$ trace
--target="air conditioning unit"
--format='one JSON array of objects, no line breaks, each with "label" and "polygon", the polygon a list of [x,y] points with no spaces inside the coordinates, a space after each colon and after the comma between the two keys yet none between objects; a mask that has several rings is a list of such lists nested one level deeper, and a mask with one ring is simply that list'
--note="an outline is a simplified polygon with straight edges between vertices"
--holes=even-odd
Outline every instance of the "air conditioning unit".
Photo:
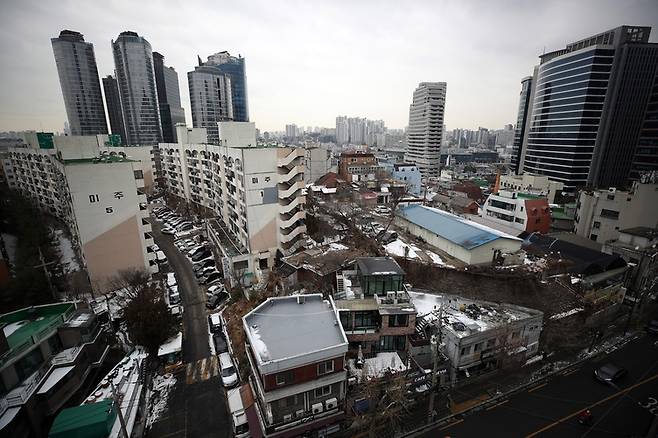
[{"label": "air conditioning unit", "polygon": [[284,422],[288,422],[292,420],[292,414],[287,414],[283,416],[283,420]]},{"label": "air conditioning unit", "polygon": [[314,414],[317,414],[323,412],[323,404],[321,403],[316,403],[311,406],[313,415]]},{"label": "air conditioning unit", "polygon": [[302,409],[295,412],[295,418],[300,418],[304,416],[305,412],[303,409]]},{"label": "air conditioning unit", "polygon": [[337,402],[338,404],[337,398],[332,398],[325,401],[325,405],[327,410],[335,409],[337,406]]},{"label": "air conditioning unit", "polygon": [[387,299],[394,300],[396,297],[396,292],[394,291],[389,291],[391,292],[387,292]]}]

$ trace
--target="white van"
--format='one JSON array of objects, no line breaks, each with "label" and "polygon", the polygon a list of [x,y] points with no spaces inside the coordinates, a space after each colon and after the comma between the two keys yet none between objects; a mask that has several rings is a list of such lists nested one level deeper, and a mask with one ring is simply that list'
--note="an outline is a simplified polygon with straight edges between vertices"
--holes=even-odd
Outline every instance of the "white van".
[{"label": "white van", "polygon": [[230,354],[226,352],[219,355],[219,359],[220,371],[222,382],[225,387],[232,387],[238,384],[238,378],[236,369],[231,358]]},{"label": "white van", "polygon": [[[241,387],[228,390],[228,404],[231,415],[233,430],[233,436],[236,438],[246,438],[250,437],[249,426],[241,394]],[[249,385],[243,385],[247,387]]]}]

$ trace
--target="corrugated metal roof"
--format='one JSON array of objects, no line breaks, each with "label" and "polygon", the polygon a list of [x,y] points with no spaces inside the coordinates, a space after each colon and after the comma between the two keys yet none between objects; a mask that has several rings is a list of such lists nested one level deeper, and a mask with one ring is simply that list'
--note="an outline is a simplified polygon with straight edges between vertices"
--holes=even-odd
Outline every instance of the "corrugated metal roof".
[{"label": "corrugated metal roof", "polygon": [[470,250],[500,238],[516,240],[521,240],[515,237],[459,217],[455,215],[433,208],[419,205],[411,205],[400,208],[398,215],[412,223],[421,227],[466,249]]}]

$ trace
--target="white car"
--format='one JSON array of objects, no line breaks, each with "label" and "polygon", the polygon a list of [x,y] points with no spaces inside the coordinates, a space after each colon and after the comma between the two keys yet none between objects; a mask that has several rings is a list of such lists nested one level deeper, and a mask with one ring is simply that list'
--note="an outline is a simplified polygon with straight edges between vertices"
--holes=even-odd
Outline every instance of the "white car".
[{"label": "white car", "polygon": [[176,286],[177,284],[176,278],[174,273],[170,272],[171,273],[167,273],[167,286],[170,287]]},{"label": "white car", "polygon": [[154,243],[154,244],[151,245],[150,248],[152,251],[158,253],[156,252],[160,251],[160,249],[158,245]]},{"label": "white car", "polygon": [[175,230],[169,227],[164,227],[161,229],[161,233],[167,235],[173,235],[175,232]]},{"label": "white car", "polygon": [[219,362],[222,382],[225,387],[231,387],[235,386],[238,382],[238,378],[235,367],[232,360],[231,356],[227,353],[221,353],[219,356]]},{"label": "white car", "polygon": [[167,260],[166,256],[162,250],[156,252],[156,261],[159,263],[163,263],[167,262]]}]

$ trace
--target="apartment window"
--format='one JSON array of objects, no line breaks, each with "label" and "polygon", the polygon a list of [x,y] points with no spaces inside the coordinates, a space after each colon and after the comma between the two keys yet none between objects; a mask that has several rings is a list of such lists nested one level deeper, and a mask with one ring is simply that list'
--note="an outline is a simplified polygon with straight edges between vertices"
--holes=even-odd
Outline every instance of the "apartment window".
[{"label": "apartment window", "polygon": [[331,385],[321,387],[315,389],[315,398],[320,398],[325,397],[331,394]]},{"label": "apartment window", "polygon": [[593,229],[599,229],[601,224],[600,223],[599,221],[595,221],[594,223],[593,221]]},{"label": "apartment window", "polygon": [[519,217],[515,218],[515,222],[520,224],[524,224],[524,219],[522,218],[517,218]]},{"label": "apartment window", "polygon": [[463,356],[469,354],[470,354],[471,346],[469,345],[470,346],[465,346],[461,348],[460,355]]},{"label": "apartment window", "polygon": [[482,350],[483,343],[478,343],[474,345],[474,352],[478,352]]},{"label": "apartment window", "polygon": [[608,200],[614,200],[615,198],[616,197],[612,194],[608,194],[607,197]]},{"label": "apartment window", "polygon": [[382,336],[380,339],[380,351],[404,350],[406,345],[406,336]]},{"label": "apartment window", "polygon": [[590,240],[595,241],[597,240],[598,236],[599,235],[593,234],[590,235]]},{"label": "apartment window", "polygon": [[600,214],[601,216],[606,218],[615,219],[615,220],[619,218],[619,212],[617,211],[606,209],[602,209]]},{"label": "apartment window", "polygon": [[330,361],[326,361],[318,364],[317,367],[317,376],[322,375],[333,372],[334,370],[334,362],[335,361],[331,360]]},{"label": "apartment window", "polygon": [[141,170],[134,170],[134,178],[137,179],[143,179],[143,171]]},{"label": "apartment window", "polygon": [[292,371],[290,370],[291,371],[286,371],[278,373],[275,376],[277,386],[278,385],[282,385],[290,383],[292,383],[294,379],[294,375]]},{"label": "apartment window", "polygon": [[268,268],[268,260],[266,259],[259,259],[259,268],[263,270]]},{"label": "apartment window", "polygon": [[389,327],[407,327],[408,325],[409,319],[408,315],[404,314],[400,314],[396,315],[389,315]]},{"label": "apartment window", "polygon": [[258,179],[257,177],[253,177],[252,179],[252,183],[256,184],[258,183]]}]

